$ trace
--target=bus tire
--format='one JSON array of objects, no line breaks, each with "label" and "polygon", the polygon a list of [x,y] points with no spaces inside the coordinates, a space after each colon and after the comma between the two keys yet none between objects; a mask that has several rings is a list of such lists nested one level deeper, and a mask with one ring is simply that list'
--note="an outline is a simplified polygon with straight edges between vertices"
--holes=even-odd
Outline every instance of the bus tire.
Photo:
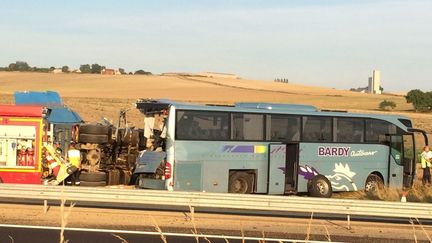
[{"label": "bus tire", "polygon": [[81,125],[79,128],[79,133],[84,134],[105,135],[109,135],[111,133],[111,129],[110,126],[103,125],[97,124],[84,124],[86,125]]},{"label": "bus tire", "polygon": [[375,174],[370,174],[367,178],[365,184],[365,192],[369,193],[373,193],[384,188],[384,183],[381,177]]},{"label": "bus tire", "polygon": [[88,181],[81,181],[80,184],[80,186],[87,187],[100,187],[105,186],[107,185],[105,181],[98,181],[94,182]]},{"label": "bus tire", "polygon": [[80,134],[79,137],[79,142],[82,143],[100,144],[108,143],[109,139],[107,135],[103,135],[85,134]]},{"label": "bus tire", "polygon": [[106,172],[93,172],[81,171],[79,178],[81,182],[106,182],[107,176]]},{"label": "bus tire", "polygon": [[317,197],[330,198],[332,195],[332,189],[330,181],[323,175],[316,175],[316,176],[309,180],[308,183],[308,191],[309,195],[313,197]]},{"label": "bus tire", "polygon": [[232,171],[234,172],[230,172],[229,181],[229,186],[228,191],[229,193],[248,194],[252,193],[253,191],[254,174],[245,172],[243,171]]}]

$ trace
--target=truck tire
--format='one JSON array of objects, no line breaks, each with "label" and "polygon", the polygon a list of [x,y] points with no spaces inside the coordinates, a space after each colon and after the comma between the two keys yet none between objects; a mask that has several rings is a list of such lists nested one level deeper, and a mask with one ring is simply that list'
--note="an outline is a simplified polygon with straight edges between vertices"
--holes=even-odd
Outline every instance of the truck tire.
[{"label": "truck tire", "polygon": [[120,179],[120,171],[118,169],[108,170],[107,183],[109,185],[119,185]]},{"label": "truck tire", "polygon": [[131,172],[129,171],[124,170],[120,170],[120,179],[119,184],[128,185],[130,184],[131,178]]},{"label": "truck tire", "polygon": [[102,135],[86,134],[80,134],[79,137],[79,143],[84,143],[101,144],[108,143],[109,139],[110,138],[106,135]]},{"label": "truck tire", "polygon": [[87,187],[100,187],[105,186],[107,185],[105,181],[92,182],[88,181],[81,181],[80,184],[80,186]]},{"label": "truck tire", "polygon": [[314,177],[308,181],[308,191],[309,195],[313,197],[317,197],[330,198],[332,195],[332,187],[330,181],[323,175],[318,174]]},{"label": "truck tire", "polygon": [[84,124],[79,127],[79,133],[81,134],[85,134],[104,135],[108,135],[112,133],[112,130],[110,126],[103,125],[97,124]]},{"label": "truck tire", "polygon": [[106,182],[107,177],[107,173],[105,172],[93,172],[81,171],[79,178],[81,182]]}]

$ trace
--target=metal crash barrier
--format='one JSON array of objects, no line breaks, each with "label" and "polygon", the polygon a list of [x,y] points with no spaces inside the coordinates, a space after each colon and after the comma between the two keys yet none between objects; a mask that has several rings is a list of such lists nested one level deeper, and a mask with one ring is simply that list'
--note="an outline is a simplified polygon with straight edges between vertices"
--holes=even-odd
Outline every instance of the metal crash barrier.
[{"label": "metal crash barrier", "polygon": [[184,210],[189,211],[190,207],[199,210],[228,213],[241,211],[250,213],[257,212],[270,213],[274,215],[286,213],[306,213],[354,216],[385,217],[391,218],[432,219],[432,209],[428,203],[410,203],[344,199],[313,198],[293,196],[276,196],[197,192],[179,192],[137,189],[129,188],[94,188],[11,184],[0,184],[0,201],[7,202],[24,202],[47,201],[51,203],[59,203],[61,199],[81,205],[103,207],[146,209],[150,208],[157,209]]}]

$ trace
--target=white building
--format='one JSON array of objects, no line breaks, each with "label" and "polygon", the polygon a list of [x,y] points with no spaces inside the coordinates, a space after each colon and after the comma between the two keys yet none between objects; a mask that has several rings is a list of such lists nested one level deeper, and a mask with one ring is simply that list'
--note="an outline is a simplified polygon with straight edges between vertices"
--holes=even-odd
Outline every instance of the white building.
[{"label": "white building", "polygon": [[376,70],[373,70],[373,74],[372,77],[369,77],[368,82],[368,92],[372,94],[381,94],[381,91],[380,86],[381,88],[380,79],[380,71]]}]

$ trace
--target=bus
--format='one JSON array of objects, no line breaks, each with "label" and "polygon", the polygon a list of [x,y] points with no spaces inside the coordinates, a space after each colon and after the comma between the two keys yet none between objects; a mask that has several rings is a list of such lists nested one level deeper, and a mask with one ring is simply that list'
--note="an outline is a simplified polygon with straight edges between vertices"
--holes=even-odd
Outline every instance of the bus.
[{"label": "bus", "polygon": [[402,188],[410,187],[415,180],[416,144],[414,133],[421,132],[427,145],[427,136],[424,131],[412,128],[412,121],[408,117],[396,115],[365,114],[320,110],[312,106],[306,105],[263,103],[237,103],[231,106],[190,104],[161,100],[141,99],[136,102],[136,107],[144,114],[146,149],[139,154],[134,172],[138,188],[187,191],[270,194],[278,195],[304,193],[318,197],[331,197],[333,192],[362,190],[371,191],[383,186]]}]

